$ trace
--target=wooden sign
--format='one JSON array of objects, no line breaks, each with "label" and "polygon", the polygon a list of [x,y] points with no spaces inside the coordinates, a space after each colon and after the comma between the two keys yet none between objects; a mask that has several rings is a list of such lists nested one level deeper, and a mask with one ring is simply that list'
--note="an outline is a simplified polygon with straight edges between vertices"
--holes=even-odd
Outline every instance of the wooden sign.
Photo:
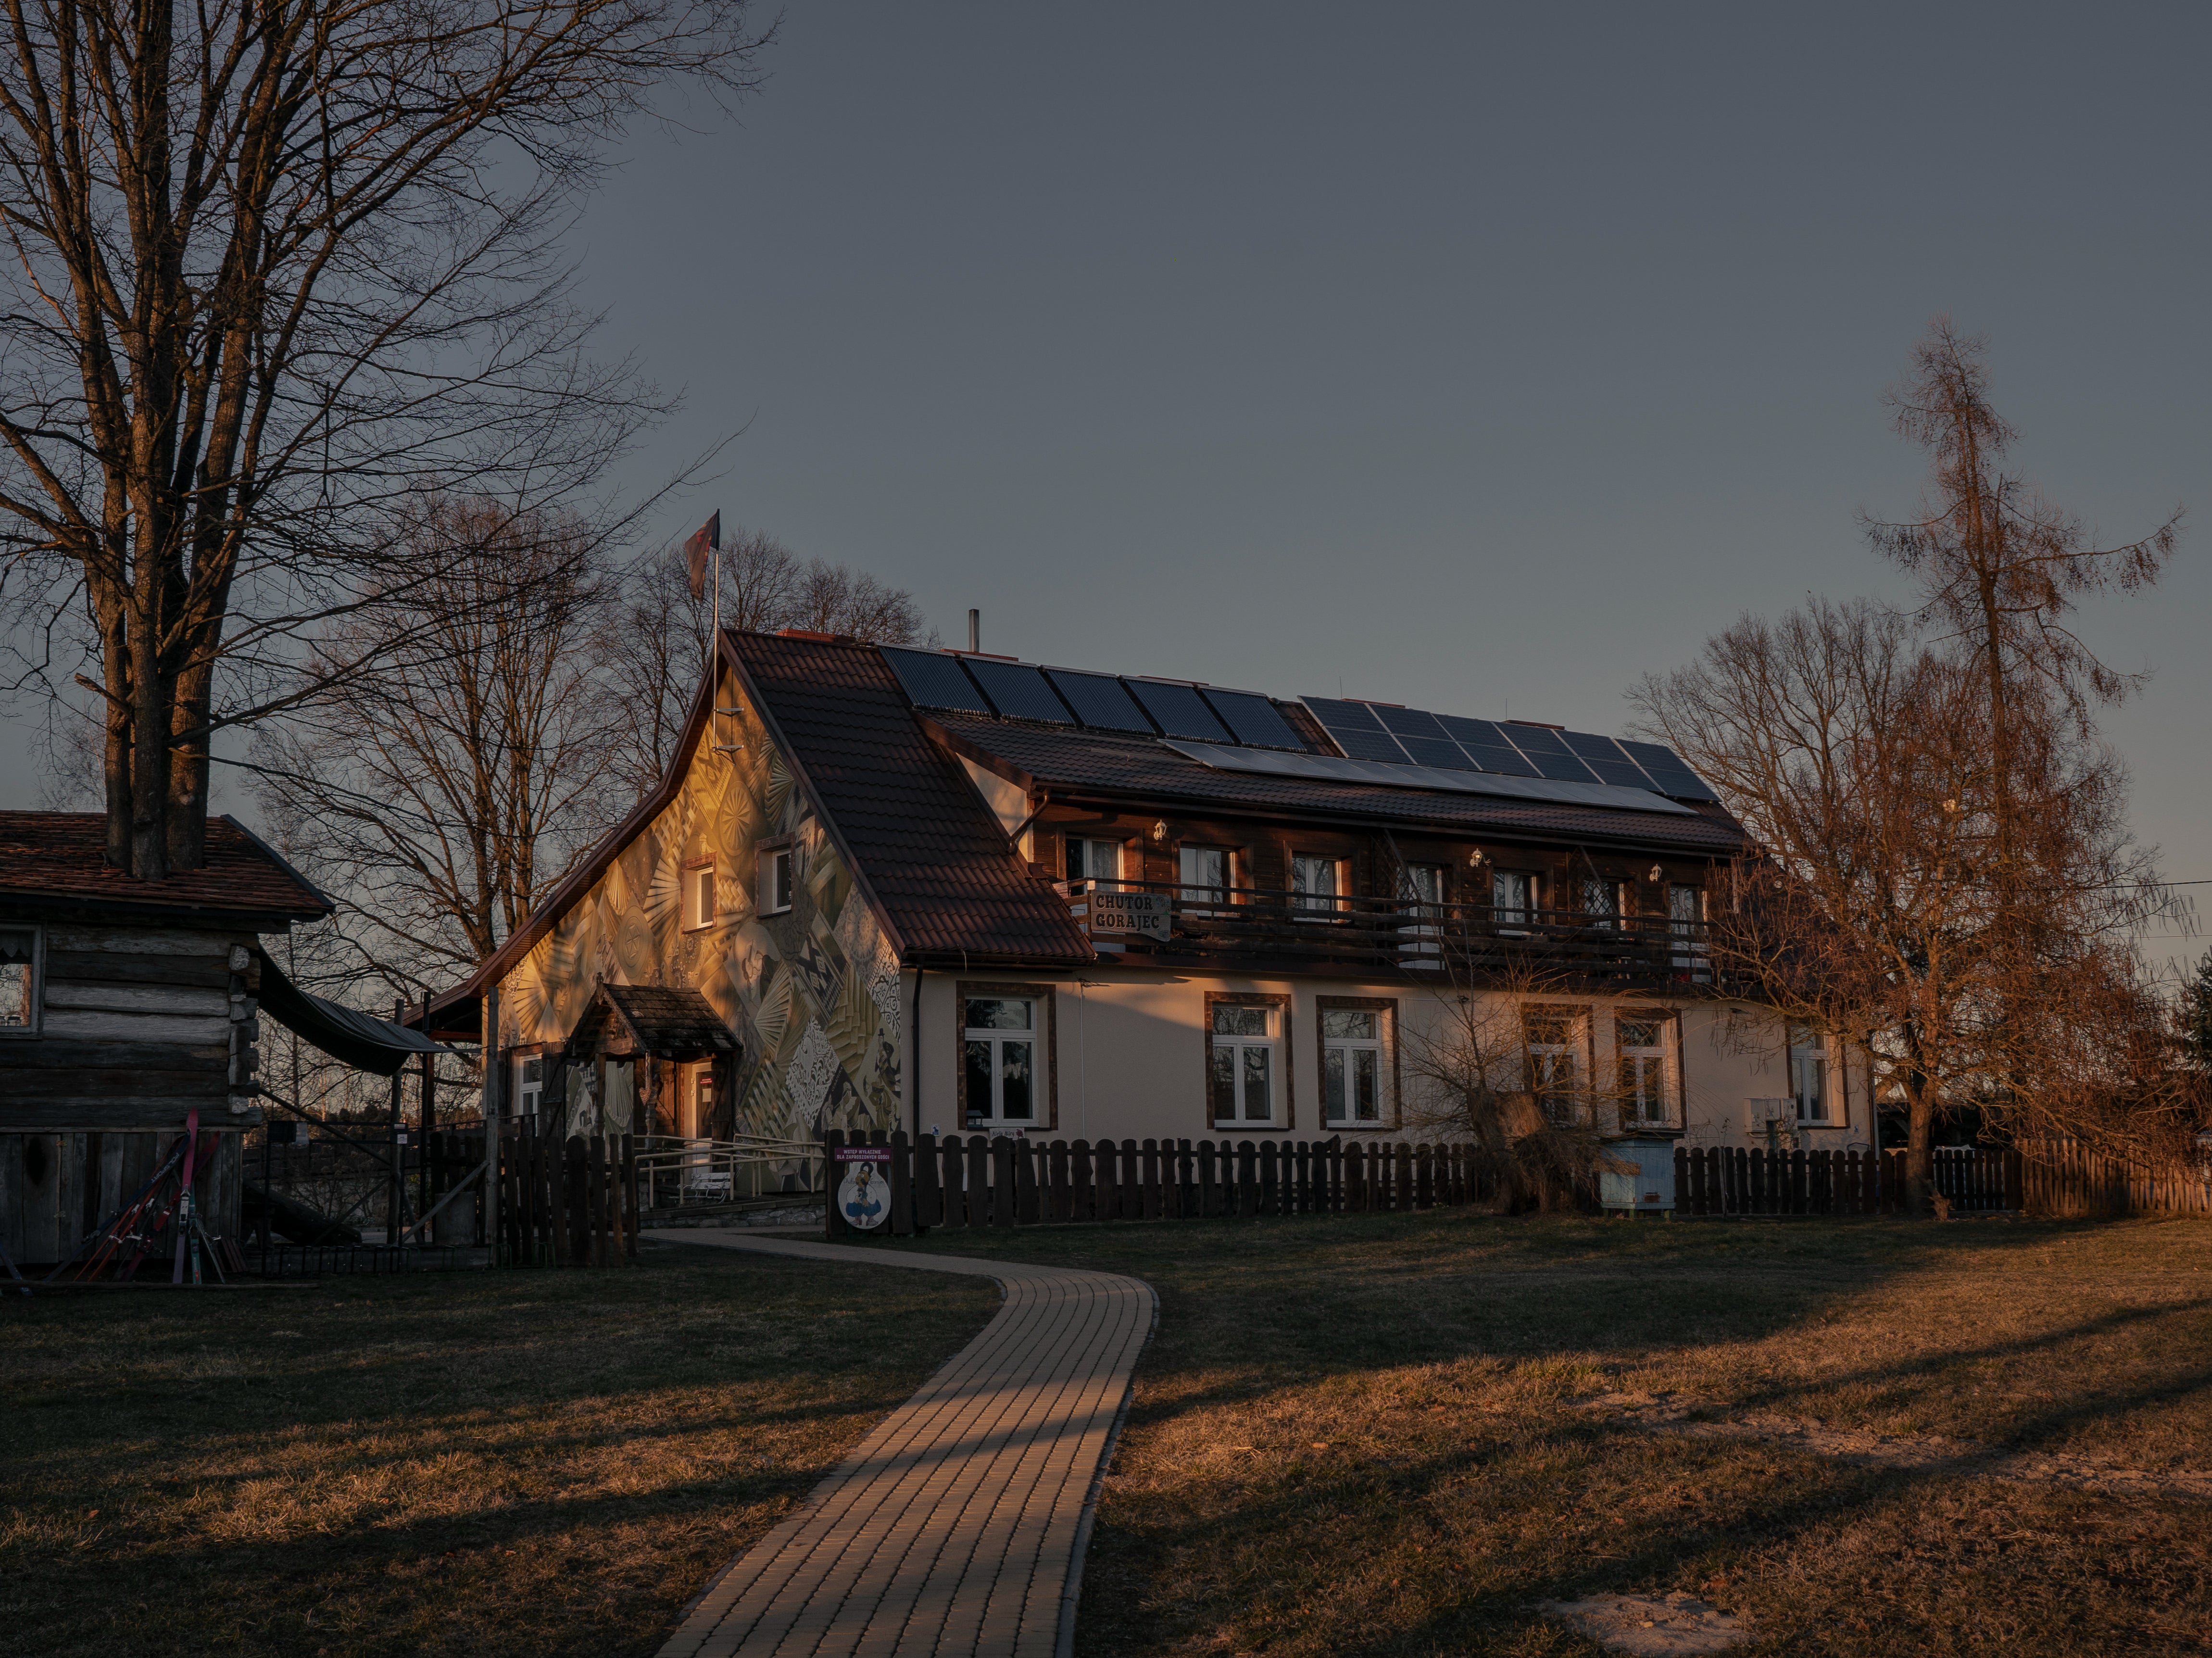
[{"label": "wooden sign", "polygon": [[1094,889],[1089,896],[1091,932],[1137,934],[1164,941],[1170,937],[1171,898],[1165,893],[1115,891]]}]

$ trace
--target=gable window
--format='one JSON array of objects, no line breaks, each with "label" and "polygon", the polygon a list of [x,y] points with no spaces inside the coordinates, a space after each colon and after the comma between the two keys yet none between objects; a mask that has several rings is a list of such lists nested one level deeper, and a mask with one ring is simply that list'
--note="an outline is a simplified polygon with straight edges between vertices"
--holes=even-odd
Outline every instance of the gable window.
[{"label": "gable window", "polygon": [[965,1116],[969,1127],[1030,1127],[1038,1122],[1037,1002],[1027,997],[971,997],[964,999],[963,1072]]},{"label": "gable window", "polygon": [[1523,926],[1535,920],[1536,877],[1525,872],[1496,871],[1492,877],[1492,900],[1495,923],[1501,927]]},{"label": "gable window", "polygon": [[1228,848],[1185,846],[1179,848],[1179,868],[1182,887],[1180,900],[1188,907],[1228,903],[1234,871],[1234,856]]},{"label": "gable window", "polygon": [[542,1054],[519,1056],[515,1060],[513,1115],[534,1119],[540,1112],[544,1091],[545,1061]]},{"label": "gable window", "polygon": [[1623,1128],[1672,1121],[1667,1083],[1666,1020],[1662,1016],[1617,1015],[1614,1025],[1620,1075],[1620,1116]]},{"label": "gable window", "polygon": [[40,1003],[39,931],[27,926],[0,926],[0,1035],[33,1035],[38,1029]]},{"label": "gable window", "polygon": [[1279,1060],[1281,1011],[1278,1006],[1216,1002],[1212,1005],[1209,1042],[1209,1090],[1213,1123],[1218,1127],[1276,1123],[1281,1068]]},{"label": "gable window", "polygon": [[684,926],[686,931],[696,931],[713,926],[717,917],[714,865],[711,862],[687,868],[683,874]]},{"label": "gable window", "polygon": [[1292,903],[1297,920],[1311,920],[1335,919],[1340,911],[1339,897],[1349,889],[1348,869],[1342,859],[1315,854],[1293,854],[1291,861]]},{"label": "gable window", "polygon": [[1115,840],[1070,837],[1066,841],[1066,878],[1070,883],[1091,881],[1103,882],[1118,880],[1121,877],[1122,842]]},{"label": "gable window", "polygon": [[1571,1010],[1528,1009],[1524,1015],[1528,1084],[1536,1107],[1550,1122],[1562,1126],[1574,1122],[1579,1113],[1581,1082],[1579,1059],[1580,1017]]},{"label": "gable window", "polygon": [[763,847],[759,853],[756,908],[762,915],[786,913],[792,908],[794,884],[794,850],[790,845]]},{"label": "gable window", "polygon": [[1826,1057],[1822,1033],[1808,1026],[1791,1025],[1790,1031],[1789,1060],[1791,1086],[1798,1121],[1811,1124],[1824,1124],[1830,1121],[1826,1090]]},{"label": "gable window", "polygon": [[1322,1089],[1324,1120],[1328,1125],[1342,1127],[1381,1127],[1384,1120],[1383,1092],[1385,1085],[1384,1029],[1385,1009],[1333,1007],[1323,1005],[1318,1011],[1322,1042]]}]

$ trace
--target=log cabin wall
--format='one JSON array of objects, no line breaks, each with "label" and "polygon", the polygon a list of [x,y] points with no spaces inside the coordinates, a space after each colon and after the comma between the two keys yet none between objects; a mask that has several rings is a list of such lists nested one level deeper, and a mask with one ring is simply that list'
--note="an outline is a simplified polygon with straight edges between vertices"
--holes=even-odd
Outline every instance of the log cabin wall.
[{"label": "log cabin wall", "polygon": [[10,915],[40,930],[35,1029],[0,1037],[0,1244],[19,1265],[62,1260],[139,1189],[196,1108],[212,1150],[194,1184],[199,1206],[211,1233],[237,1236],[240,1225],[241,1133],[262,1120],[250,1102],[258,1054],[258,938],[251,932],[36,918]]}]

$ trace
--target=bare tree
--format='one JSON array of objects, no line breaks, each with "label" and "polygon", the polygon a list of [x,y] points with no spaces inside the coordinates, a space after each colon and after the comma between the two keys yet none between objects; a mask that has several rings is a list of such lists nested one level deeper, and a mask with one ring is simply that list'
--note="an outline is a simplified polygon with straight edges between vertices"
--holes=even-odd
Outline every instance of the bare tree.
[{"label": "bare tree", "polygon": [[[605,669],[625,725],[620,763],[623,778],[633,794],[642,793],[664,774],[701,682],[715,605],[712,595],[693,598],[682,548],[672,545],[639,558],[623,573],[622,614],[607,634]],[[881,643],[912,643],[924,636],[924,621],[912,594],[870,575],[818,559],[804,562],[770,534],[740,528],[726,540],[721,553],[720,620],[725,629],[765,631],[797,628]]]},{"label": "bare tree", "polygon": [[410,996],[471,969],[518,927],[550,884],[630,804],[614,771],[614,717],[592,670],[594,636],[609,612],[598,541],[587,527],[545,513],[513,514],[485,499],[428,498],[410,514],[396,562],[416,556],[449,573],[435,591],[410,590],[407,604],[376,604],[337,624],[303,673],[322,675],[325,658],[377,665],[340,678],[322,696],[264,727],[252,755],[263,808],[278,837],[346,906],[337,924],[368,968]]},{"label": "bare tree", "polygon": [[[746,32],[744,0],[428,0],[409,6],[351,0],[215,1],[195,9],[137,0],[37,0],[9,6],[0,87],[0,216],[15,288],[0,321],[0,504],[17,562],[15,595],[82,620],[95,677],[78,676],[102,708],[109,860],[149,880],[203,861],[210,734],[315,695],[361,665],[323,645],[318,676],[301,677],[298,641],[325,620],[375,603],[404,605],[441,573],[392,563],[386,519],[417,479],[434,473],[450,490],[554,504],[587,488],[656,407],[623,367],[594,367],[582,352],[592,319],[572,310],[554,248],[605,148],[672,77],[726,97],[746,88],[764,37]],[[33,677],[67,671],[41,652]]]}]

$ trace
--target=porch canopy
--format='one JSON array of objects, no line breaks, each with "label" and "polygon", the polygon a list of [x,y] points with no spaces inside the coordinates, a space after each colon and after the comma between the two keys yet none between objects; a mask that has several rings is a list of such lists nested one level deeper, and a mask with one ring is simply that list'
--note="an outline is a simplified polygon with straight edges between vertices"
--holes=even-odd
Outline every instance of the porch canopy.
[{"label": "porch canopy", "polygon": [[258,1010],[321,1051],[353,1067],[382,1076],[393,1076],[416,1056],[452,1051],[422,1034],[307,993],[290,982],[265,950],[261,952]]},{"label": "porch canopy", "polygon": [[565,1046],[571,1058],[603,1054],[610,1058],[648,1057],[680,1063],[702,1060],[735,1053],[736,1039],[699,990],[623,985],[600,981]]}]

